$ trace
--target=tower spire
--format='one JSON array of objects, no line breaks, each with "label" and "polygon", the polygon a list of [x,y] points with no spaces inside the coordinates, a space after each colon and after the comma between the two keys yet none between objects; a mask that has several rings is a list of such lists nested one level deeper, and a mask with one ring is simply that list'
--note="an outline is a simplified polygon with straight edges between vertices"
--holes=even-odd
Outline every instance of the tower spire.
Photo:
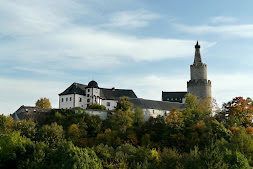
[{"label": "tower spire", "polygon": [[195,52],[194,65],[199,65],[197,64],[202,63],[202,60],[200,50],[200,46],[198,42],[198,40],[195,46]]}]

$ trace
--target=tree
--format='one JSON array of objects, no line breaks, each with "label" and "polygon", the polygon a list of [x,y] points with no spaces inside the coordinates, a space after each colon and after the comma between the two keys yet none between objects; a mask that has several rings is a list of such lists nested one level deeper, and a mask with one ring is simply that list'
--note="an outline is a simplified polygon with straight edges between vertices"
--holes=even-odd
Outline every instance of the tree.
[{"label": "tree", "polygon": [[22,120],[24,121],[20,121],[16,123],[15,130],[16,130],[20,131],[20,135],[23,136],[25,136],[31,139],[32,140],[34,139],[37,132],[36,123],[31,120]]},{"label": "tree", "polygon": [[244,127],[240,127],[239,130],[237,130],[236,134],[232,136],[230,145],[228,146],[231,147],[233,151],[238,151],[246,156],[249,161],[250,165],[253,165],[253,140],[251,135],[249,134],[247,134],[246,129]]},{"label": "tree", "polygon": [[33,142],[28,138],[20,136],[19,132],[13,131],[15,132],[13,132],[9,134],[5,134],[0,136],[0,168],[32,168],[37,169],[42,168],[46,168],[46,166],[43,167],[42,165],[47,147],[44,143],[38,142]]},{"label": "tree", "polygon": [[139,126],[143,125],[144,121],[144,114],[142,109],[138,107],[134,109],[134,123],[138,124],[138,126]]},{"label": "tree", "polygon": [[93,109],[102,110],[106,110],[106,107],[104,105],[100,105],[100,104],[95,103],[90,105],[86,108],[89,109]]},{"label": "tree", "polygon": [[184,128],[184,120],[182,112],[181,112],[178,110],[173,108],[170,112],[166,119],[166,122],[169,128],[175,130],[180,130]]},{"label": "tree", "polygon": [[118,131],[122,134],[123,133],[125,133],[128,128],[132,127],[133,121],[134,116],[132,110],[133,105],[130,101],[129,103],[129,99],[130,98],[122,96],[124,97],[119,98],[119,100],[116,107],[115,111],[109,118],[112,128],[113,129]]},{"label": "tree", "polygon": [[58,124],[54,122],[50,126],[48,125],[44,125],[39,132],[39,137],[40,141],[43,141],[52,148],[56,148],[64,139],[64,132],[63,127],[58,125]]},{"label": "tree", "polygon": [[13,131],[15,124],[15,122],[14,122],[12,117],[10,116],[6,116],[2,114],[1,116],[0,114],[0,133],[9,133]]},{"label": "tree", "polygon": [[51,109],[51,104],[48,98],[40,98],[40,100],[39,98],[35,104],[36,107],[40,108]]},{"label": "tree", "polygon": [[249,169],[251,168],[247,159],[242,153],[235,151],[236,152],[226,151],[224,156],[224,160],[228,165],[229,163],[229,168],[234,169]]},{"label": "tree", "polygon": [[236,97],[231,101],[227,103],[224,104],[221,113],[220,112],[217,116],[217,119],[224,122],[227,125],[231,127],[233,126],[237,126],[241,125],[245,127],[250,126],[252,125],[253,115],[253,103],[251,99],[249,98],[245,99],[242,97]]},{"label": "tree", "polygon": [[47,168],[52,169],[58,168],[65,169],[81,169],[85,168],[90,169],[98,169],[102,168],[102,165],[100,160],[97,156],[94,151],[88,148],[81,148],[74,146],[72,142],[63,142],[63,143],[59,145],[57,149],[50,154],[50,157]]}]

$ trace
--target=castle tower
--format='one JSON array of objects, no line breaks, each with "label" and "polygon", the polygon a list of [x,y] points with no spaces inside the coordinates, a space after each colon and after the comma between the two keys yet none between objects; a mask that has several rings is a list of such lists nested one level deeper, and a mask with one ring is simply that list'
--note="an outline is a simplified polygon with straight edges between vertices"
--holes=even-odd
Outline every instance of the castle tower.
[{"label": "castle tower", "polygon": [[195,55],[194,62],[190,67],[191,76],[191,80],[187,82],[187,91],[190,95],[191,94],[198,96],[198,99],[202,100],[206,98],[207,97],[211,97],[211,81],[209,80],[207,80],[207,65],[202,62],[202,60],[200,52],[200,46],[197,40],[197,44],[195,46]]}]

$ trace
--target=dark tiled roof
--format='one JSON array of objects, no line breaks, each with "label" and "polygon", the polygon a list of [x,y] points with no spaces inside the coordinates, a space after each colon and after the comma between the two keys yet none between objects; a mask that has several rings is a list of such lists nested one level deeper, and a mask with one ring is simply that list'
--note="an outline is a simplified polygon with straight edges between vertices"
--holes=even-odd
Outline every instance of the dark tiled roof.
[{"label": "dark tiled roof", "polygon": [[148,100],[139,98],[133,99],[129,98],[131,99],[128,100],[134,104],[134,108],[138,107],[146,109],[152,109],[163,110],[167,110],[169,111],[173,109],[174,108],[181,110],[183,109],[184,105],[181,103],[176,103],[161,101]]},{"label": "dark tiled roof", "polygon": [[26,106],[22,105],[19,109],[12,114],[10,115],[13,117],[14,121],[18,121],[26,119],[36,119],[34,118],[36,114],[45,114],[47,115],[50,111],[51,113],[51,109],[47,109],[41,108],[30,106]]},{"label": "dark tiled roof", "polygon": [[13,117],[14,121],[27,120],[31,120],[35,121],[40,125],[41,125],[45,124],[46,120],[52,115],[52,109],[46,109],[34,107],[28,106],[22,106],[14,113],[10,115]]},{"label": "dark tiled roof", "polygon": [[182,98],[184,98],[187,93],[188,92],[162,92],[162,101],[178,102],[182,103]]},{"label": "dark tiled roof", "polygon": [[137,97],[133,91],[133,90],[116,89],[110,89],[100,88],[100,97],[102,97],[102,99],[111,100],[118,100],[120,97],[125,96],[129,97],[130,98],[137,98]]},{"label": "dark tiled roof", "polygon": [[76,94],[84,95],[86,94],[85,89],[87,86],[88,85],[85,85],[77,83],[74,83],[63,92],[58,95],[65,95],[77,93]]}]

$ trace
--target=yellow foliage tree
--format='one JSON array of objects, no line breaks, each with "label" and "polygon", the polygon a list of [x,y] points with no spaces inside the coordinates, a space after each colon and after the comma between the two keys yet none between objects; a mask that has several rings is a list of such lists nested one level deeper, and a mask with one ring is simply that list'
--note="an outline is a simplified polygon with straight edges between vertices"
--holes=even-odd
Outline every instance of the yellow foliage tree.
[{"label": "yellow foliage tree", "polygon": [[41,98],[37,100],[35,104],[36,107],[40,108],[51,109],[51,104],[48,98]]}]

